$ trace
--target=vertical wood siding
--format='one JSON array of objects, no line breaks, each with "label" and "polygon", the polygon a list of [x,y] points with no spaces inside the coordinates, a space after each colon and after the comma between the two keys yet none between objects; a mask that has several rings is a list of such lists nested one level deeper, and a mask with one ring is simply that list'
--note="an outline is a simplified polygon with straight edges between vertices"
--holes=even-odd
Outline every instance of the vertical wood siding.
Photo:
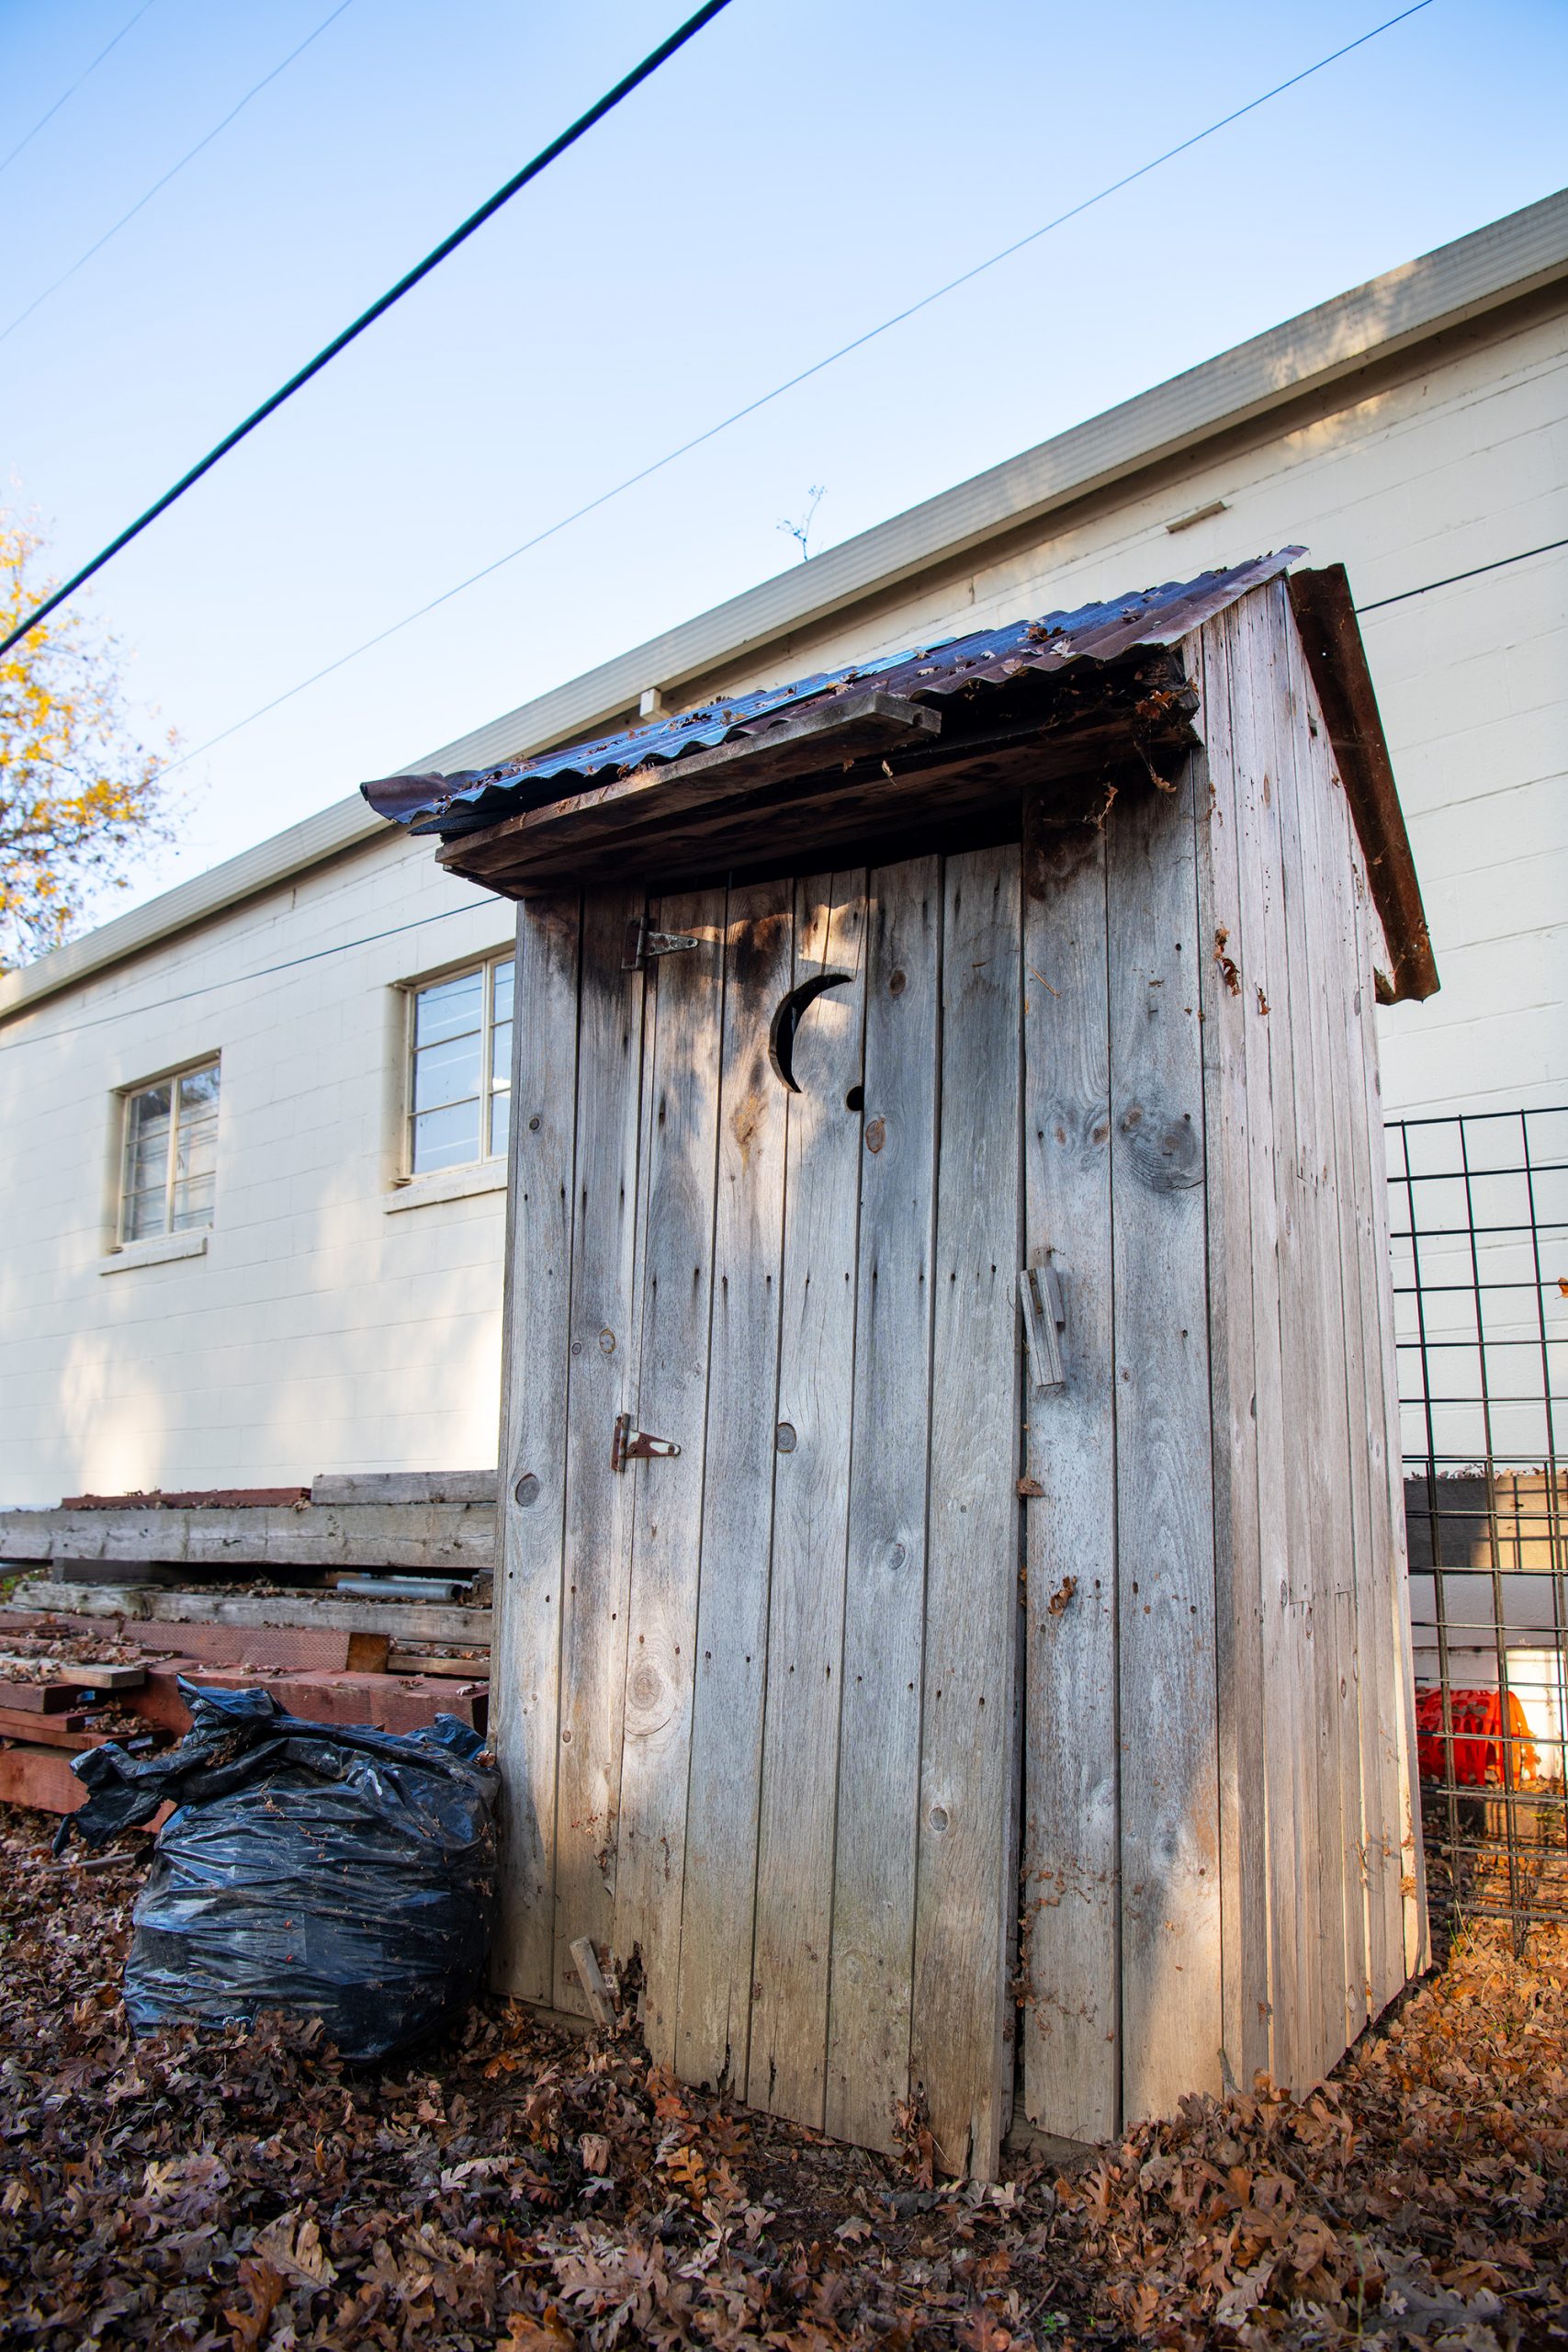
[{"label": "vertical wood siding", "polygon": [[[1374,932],[1364,865],[1281,586],[1233,606],[1187,646],[1203,744],[1173,794],[1124,789],[1097,839],[1037,824],[1045,854],[1026,853],[1028,1243],[1057,1246],[1067,1291],[1067,1388],[1030,1405],[1029,1585],[1024,1885],[1026,2111],[1045,2129],[1089,2138],[1223,2081],[1247,2087],[1259,2070],[1304,2089],[1398,1990],[1425,1947],[1411,1780],[1410,1676],[1372,978]],[[1106,1576],[1104,1483],[1114,1475],[1115,1556]],[[1108,1170],[1091,1148],[1101,1097],[1111,1110]],[[1106,1577],[1110,1606],[1080,1610],[1096,1577]],[[1120,1867],[1116,1934],[1102,1907]],[[1116,1775],[1104,1763],[1109,1724],[1120,1744]]]},{"label": "vertical wood siding", "polygon": [[1032,797],[1025,804],[1024,911],[1026,1256],[1051,1254],[1063,1289],[1065,1386],[1028,1396],[1028,1470],[1042,1492],[1026,1503],[1025,1817],[1021,1931],[1027,1984],[1022,2022],[1027,2117],[1061,2135],[1092,2142],[1111,2136],[1120,2124],[1118,1608],[1105,833],[1098,828],[1052,823],[1050,799]]},{"label": "vertical wood siding", "polygon": [[[1321,2077],[1425,1952],[1372,978],[1377,936],[1362,856],[1280,582],[1221,615],[1187,645],[1202,746],[1166,787],[1125,776],[1097,823],[1066,818],[1059,791],[1024,792],[1021,845],[664,899],[656,922],[699,943],[637,975],[620,969],[634,889],[528,906],[521,916],[496,1730],[506,1785],[502,1982],[528,1998],[581,2010],[569,1945],[581,1935],[642,1962],[649,2050],[682,2074],[875,2148],[895,2146],[901,2101],[922,2101],[945,2166],[994,2172],[1018,2072],[1032,2122],[1088,2141],[1265,2073],[1298,2091]],[[1050,1263],[1062,1282],[1064,1386],[1024,1387],[1018,1270]],[[796,1040],[798,1094],[767,1066],[768,1022],[787,989],[827,967],[849,977],[817,1001]],[[682,1451],[613,1473],[616,1413]]]},{"label": "vertical wood siding", "polygon": [[[496,1692],[510,1838],[502,1981],[528,1997],[581,2010],[570,1947],[581,1935],[642,1964],[649,2048],[687,2078],[726,2083],[763,2106],[890,2149],[900,2103],[915,2094],[954,2168],[994,2171],[1010,2098],[1018,1726],[1019,1432],[1015,1287],[1021,1244],[1019,873],[1017,849],[663,899],[655,924],[699,942],[635,975],[620,968],[636,893],[610,892],[523,912],[524,1035],[508,1366],[508,1533]],[[795,1042],[796,1094],[767,1065],[769,1018],[786,989],[827,967],[851,976],[816,1002]],[[610,1441],[620,1412],[682,1451],[613,1471]]]}]

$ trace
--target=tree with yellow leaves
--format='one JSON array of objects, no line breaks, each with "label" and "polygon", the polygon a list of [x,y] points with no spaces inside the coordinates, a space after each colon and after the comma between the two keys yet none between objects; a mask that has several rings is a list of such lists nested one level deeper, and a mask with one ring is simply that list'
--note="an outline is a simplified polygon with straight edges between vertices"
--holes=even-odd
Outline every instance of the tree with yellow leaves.
[{"label": "tree with yellow leaves", "polygon": [[[139,853],[168,836],[165,791],[160,781],[175,740],[158,752],[143,747],[125,707],[118,646],[93,634],[78,615],[62,608],[0,658],[0,971],[60,944],[82,925],[107,890],[126,887]],[[0,636],[6,635],[51,592],[53,583],[38,576],[39,534],[0,511]]]}]

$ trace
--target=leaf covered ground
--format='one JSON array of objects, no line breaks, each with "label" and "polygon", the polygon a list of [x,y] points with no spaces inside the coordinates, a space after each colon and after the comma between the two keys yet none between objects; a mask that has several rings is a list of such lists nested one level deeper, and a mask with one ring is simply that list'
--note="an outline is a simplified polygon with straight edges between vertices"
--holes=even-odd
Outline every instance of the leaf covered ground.
[{"label": "leaf covered ground", "polygon": [[931,2182],[929,2142],[911,2118],[903,2160],[876,2159],[680,2086],[650,2065],[631,2034],[577,2039],[497,2001],[416,2061],[349,2070],[299,2025],[130,2042],[118,1993],[140,1863],[51,1866],[44,1817],[0,1807],[0,2344],[49,2351],[136,2345],[213,2352],[366,2346],[553,2352],[626,2346],[1014,2352],[1046,2346],[1568,2346],[1568,1935],[1539,1934],[1528,1963],[1512,1958],[1500,1931],[1473,1930],[1304,2106],[1269,2096],[1192,2106],[1069,2173],[1036,2161],[985,2191]]}]

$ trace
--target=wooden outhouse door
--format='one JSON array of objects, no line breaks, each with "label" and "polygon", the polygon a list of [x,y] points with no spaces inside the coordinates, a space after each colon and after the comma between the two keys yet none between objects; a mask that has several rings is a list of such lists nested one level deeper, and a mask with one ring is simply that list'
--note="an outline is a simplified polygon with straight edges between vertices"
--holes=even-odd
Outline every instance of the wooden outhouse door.
[{"label": "wooden outhouse door", "polygon": [[[503,1981],[519,1996],[581,2010],[572,1940],[643,1963],[649,2047],[677,2073],[857,2142],[891,2146],[901,2101],[922,2100],[947,2164],[989,2170],[1010,2095],[1019,1650],[1021,863],[1017,846],[647,899],[631,889],[530,902],[522,910],[496,1726],[507,1792]],[[836,975],[799,1014],[788,1087],[790,992]]]}]

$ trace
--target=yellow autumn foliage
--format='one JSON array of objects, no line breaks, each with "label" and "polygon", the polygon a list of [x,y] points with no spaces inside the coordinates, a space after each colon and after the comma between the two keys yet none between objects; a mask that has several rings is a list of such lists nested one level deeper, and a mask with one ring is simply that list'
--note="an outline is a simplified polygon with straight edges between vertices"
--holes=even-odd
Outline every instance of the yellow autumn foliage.
[{"label": "yellow autumn foliage", "polygon": [[[79,614],[65,606],[0,658],[0,971],[45,952],[82,927],[108,890],[125,887],[139,854],[168,834],[166,787],[160,782],[175,738],[155,752],[142,745],[126,710],[117,646],[93,634]],[[24,524],[0,512],[0,638],[7,634],[55,584],[40,574],[40,537]]]}]

